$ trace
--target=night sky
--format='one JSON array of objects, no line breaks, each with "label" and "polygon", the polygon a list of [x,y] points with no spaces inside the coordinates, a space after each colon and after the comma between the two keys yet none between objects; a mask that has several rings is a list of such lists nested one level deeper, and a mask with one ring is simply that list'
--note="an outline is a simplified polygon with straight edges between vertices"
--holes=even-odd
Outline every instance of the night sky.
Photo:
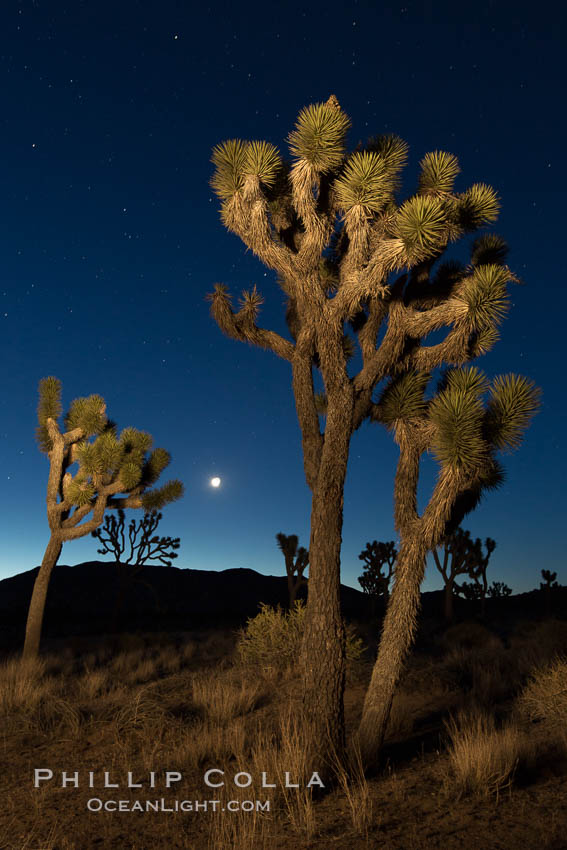
[{"label": "night sky", "polygon": [[[302,106],[336,95],[352,122],[348,146],[383,132],[398,134],[411,145],[404,189],[413,192],[420,158],[436,148],[457,154],[460,162],[459,192],[475,182],[491,183],[502,199],[502,213],[493,229],[510,243],[509,265],[527,284],[512,288],[512,306],[496,349],[475,363],[489,375],[520,371],[543,388],[543,404],[519,451],[504,458],[507,482],[463,522],[473,535],[497,540],[488,574],[521,592],[539,585],[541,567],[557,570],[560,583],[567,584],[564,555],[566,398],[564,376],[566,320],[564,42],[559,4],[490,2],[462,3],[216,3],[200,6],[183,2],[9,2],[0,9],[1,139],[1,358],[3,398],[1,427],[2,521],[0,579],[40,564],[49,535],[45,506],[48,461],[34,443],[38,381],[49,374],[62,379],[64,410],[77,395],[102,394],[111,420],[148,431],[174,458],[160,481],[179,477],[186,486],[184,499],[165,508],[160,533],[182,537],[176,566],[212,570],[246,566],[267,574],[282,574],[285,566],[274,535],[295,533],[308,546],[310,497],[305,481],[289,364],[269,353],[223,337],[210,315],[205,297],[219,281],[236,295],[256,284],[266,300],[259,323],[286,335],[283,295],[273,277],[219,221],[218,202],[209,185],[211,147],[228,138],[267,139],[287,154],[286,139]],[[365,425],[353,437],[345,495],[341,581],[357,587],[362,565],[357,556],[368,540],[394,540],[392,492],[397,452],[390,434],[380,426]],[[97,558],[95,541],[90,536],[65,544],[59,563],[74,564]],[[442,578],[430,566],[423,589],[440,588]],[[431,461],[425,468],[422,504],[435,467]],[[208,483],[217,474],[223,481],[217,490]]]}]

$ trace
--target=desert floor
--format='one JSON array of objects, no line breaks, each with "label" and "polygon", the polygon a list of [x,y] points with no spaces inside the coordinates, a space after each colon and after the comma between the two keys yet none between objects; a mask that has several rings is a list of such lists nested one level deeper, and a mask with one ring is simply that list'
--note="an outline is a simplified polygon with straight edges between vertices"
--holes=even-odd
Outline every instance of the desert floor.
[{"label": "desert floor", "polygon": [[[394,703],[383,761],[373,775],[363,776],[350,744],[350,774],[338,768],[335,786],[324,793],[282,788],[285,771],[305,782],[308,742],[303,740],[298,675],[275,655],[271,664],[243,659],[237,651],[237,633],[227,630],[141,635],[45,642],[39,663],[23,667],[15,657],[4,658],[0,671],[0,847],[15,850],[89,850],[96,847],[123,850],[238,848],[391,848],[395,850],[474,848],[567,849],[567,622],[546,620],[517,623],[505,635],[473,621],[446,628],[424,627]],[[357,726],[377,639],[377,627],[358,626],[368,650],[361,659],[349,663],[345,701],[348,740]],[[218,801],[222,811],[87,811],[88,800],[161,801]],[[227,786],[208,789],[202,778],[208,768],[225,769]],[[237,809],[243,801],[270,800],[270,811],[226,811],[230,800]],[[61,771],[79,771],[80,787],[61,787]],[[230,780],[239,770],[252,774],[252,786],[238,789]],[[34,788],[34,769],[52,769],[54,778]],[[163,786],[165,770],[181,772],[183,779],[168,789]],[[104,770],[122,788],[102,788]],[[126,788],[128,770],[143,788]],[[261,771],[278,787],[261,789]],[[156,788],[149,788],[150,770],[156,773]],[[88,771],[94,771],[94,788],[88,788]]]}]

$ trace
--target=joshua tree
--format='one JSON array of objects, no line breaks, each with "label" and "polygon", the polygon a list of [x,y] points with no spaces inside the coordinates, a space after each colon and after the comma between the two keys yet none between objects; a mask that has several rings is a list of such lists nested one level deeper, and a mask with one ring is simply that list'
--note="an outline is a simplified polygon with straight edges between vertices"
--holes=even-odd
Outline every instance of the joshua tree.
[{"label": "joshua tree", "polygon": [[468,574],[472,582],[464,582],[460,585],[455,585],[455,589],[457,593],[462,595],[469,600],[481,600],[481,616],[484,617],[485,611],[485,604],[486,598],[489,593],[487,574],[487,568],[491,555],[497,545],[494,540],[490,538],[486,538],[484,545],[486,549],[486,554],[483,553],[481,539],[477,538],[473,545],[474,556],[469,567]]},{"label": "joshua tree", "polygon": [[[74,399],[64,420],[64,431],[58,423],[61,414],[61,383],[57,378],[49,377],[40,381],[37,438],[41,451],[47,454],[50,464],[47,491],[47,514],[51,535],[34,584],[28,615],[23,658],[34,658],[38,654],[46,596],[51,573],[60,555],[63,543],[86,535],[101,526],[106,508],[142,508],[149,512],[183,496],[183,485],[177,480],[169,482],[159,489],[149,490],[171,460],[167,450],[158,448],[151,451],[152,439],[148,433],[127,427],[117,437],[116,428],[106,417],[104,400],[98,395]],[[79,466],[74,475],[69,470],[75,463]]]},{"label": "joshua tree", "polygon": [[[364,592],[371,596],[373,612],[375,603],[378,598],[388,599],[389,585],[397,553],[394,541],[384,543],[376,541],[366,543],[366,548],[358,555],[359,559],[365,562],[363,574],[357,578]],[[386,573],[381,572],[383,565],[387,568]]]},{"label": "joshua tree", "polygon": [[557,572],[551,572],[550,570],[542,569],[541,574],[544,581],[540,583],[540,589],[548,591],[555,588],[559,586],[556,580],[557,576]]},{"label": "joshua tree", "polygon": [[[284,162],[276,148],[268,142],[231,140],[214,147],[212,160],[216,169],[211,184],[221,201],[221,221],[274,272],[287,300],[287,322],[292,341],[256,324],[262,298],[255,286],[244,294],[235,312],[226,286],[217,284],[211,297],[213,318],[228,336],[266,348],[290,362],[297,415],[301,427],[305,476],[312,494],[309,589],[302,654],[303,692],[309,711],[310,732],[321,762],[343,745],[344,627],[340,607],[340,555],[344,486],[351,436],[370,414],[392,428],[402,450],[396,483],[398,528],[403,534],[379,663],[366,704],[363,728],[378,739],[405,656],[412,641],[426,552],[440,544],[456,500],[495,480],[498,470],[490,452],[485,457],[480,418],[490,424],[496,444],[519,432],[535,405],[531,384],[515,376],[495,384],[486,418],[470,372],[453,372],[449,386],[431,404],[422,400],[429,373],[444,364],[459,366],[489,350],[497,339],[497,325],[507,306],[506,284],[516,279],[503,262],[507,247],[498,236],[483,236],[474,243],[470,264],[438,263],[448,244],[496,219],[499,206],[494,190],[482,183],[457,193],[452,186],[459,170],[456,157],[443,151],[425,154],[415,194],[398,206],[399,175],[407,157],[407,145],[396,136],[380,136],[346,156],[345,139],[350,122],[333,95],[328,101],[303,108],[288,139],[292,162]],[[439,452],[444,465],[432,501],[422,518],[416,517],[415,494],[419,457],[431,445]],[[422,344],[430,333],[449,328],[443,343]],[[348,361],[357,343],[362,368],[354,375]],[[385,380],[388,385],[379,403],[373,402],[374,389]],[[319,370],[324,393],[316,392],[314,369]],[[324,428],[318,416],[325,412]]]},{"label": "joshua tree", "polygon": [[[503,471],[496,457],[498,450],[515,449],[537,406],[537,390],[525,378],[514,375],[495,378],[491,384],[476,367],[448,369],[432,398],[425,398],[425,390],[431,375],[411,371],[391,380],[377,403],[373,417],[390,428],[400,449],[394,500],[396,526],[400,536],[400,553],[396,562],[393,587],[384,621],[377,659],[365,700],[359,734],[365,761],[375,761],[381,747],[394,693],[415,635],[426,556],[456,529],[465,515],[477,505],[484,492],[499,485],[503,478]],[[421,456],[428,451],[433,452],[439,465],[438,476],[429,501],[420,516],[417,510],[417,493]],[[474,264],[468,272],[474,281],[476,270]],[[489,554],[495,544],[491,540]]]},{"label": "joshua tree", "polygon": [[510,596],[513,590],[506,584],[502,582],[493,581],[492,585],[488,589],[487,593],[489,597],[496,598],[502,598]]},{"label": "joshua tree", "polygon": [[279,547],[284,555],[287,577],[289,597],[289,609],[293,609],[297,594],[302,586],[307,586],[307,581],[304,577],[303,574],[309,562],[309,552],[303,547],[298,547],[298,539],[297,535],[291,535],[287,536],[281,532],[276,535],[276,539]]},{"label": "joshua tree", "polygon": [[444,580],[445,586],[445,616],[448,621],[453,619],[453,595],[458,586],[455,585],[456,576],[465,574],[478,580],[482,577],[484,584],[484,593],[486,593],[486,570],[490,556],[495,547],[495,542],[488,537],[486,541],[487,555],[483,555],[480,537],[473,541],[470,536],[470,532],[458,527],[444,542],[443,546],[444,552],[442,562],[437,550],[433,550],[434,561]]},{"label": "joshua tree", "polygon": [[147,513],[137,522],[132,518],[128,528],[128,543],[130,552],[127,558],[122,557],[126,551],[125,524],[125,514],[123,509],[119,508],[116,515],[107,513],[104,520],[104,526],[91,532],[91,535],[102,543],[103,548],[96,550],[100,554],[112,553],[117,564],[132,564],[136,566],[143,566],[150,561],[157,561],[166,566],[172,566],[172,560],[178,557],[176,550],[180,547],[180,538],[160,537],[154,534],[162,518],[162,513],[154,509]]},{"label": "joshua tree", "polygon": [[103,528],[97,529],[90,534],[102,543],[102,548],[96,551],[100,554],[112,553],[120,571],[121,581],[110,624],[110,631],[116,631],[120,610],[133,582],[137,581],[145,586],[158,599],[153,585],[139,578],[145,565],[150,561],[157,561],[166,566],[172,566],[172,560],[178,557],[176,550],[180,547],[180,538],[162,537],[154,534],[162,518],[162,513],[155,510],[146,513],[137,523],[133,518],[128,525],[128,536],[129,554],[127,558],[123,557],[127,546],[125,532],[125,514],[123,509],[119,508],[116,514],[106,514]]}]

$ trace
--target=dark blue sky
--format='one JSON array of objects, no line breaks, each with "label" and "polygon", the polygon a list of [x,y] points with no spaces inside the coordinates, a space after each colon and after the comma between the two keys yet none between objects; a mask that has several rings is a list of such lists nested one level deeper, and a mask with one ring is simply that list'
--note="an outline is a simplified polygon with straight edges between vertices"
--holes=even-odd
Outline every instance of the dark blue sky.
[{"label": "dark blue sky", "polygon": [[[76,396],[101,393],[113,421],[149,431],[174,457],[165,477],[179,477],[187,487],[184,500],[166,508],[161,532],[182,538],[176,566],[209,569],[250,567],[269,574],[281,574],[284,562],[275,542],[276,532],[295,533],[308,546],[310,500],[305,480],[288,364],[267,352],[224,338],[210,317],[205,297],[216,281],[226,283],[235,295],[256,283],[266,300],[260,322],[285,334],[283,297],[270,273],[220,224],[217,201],[209,187],[211,147],[226,138],[265,138],[282,148],[301,107],[335,94],[352,121],[350,145],[382,132],[395,132],[411,145],[406,184],[411,191],[422,155],[437,148],[457,154],[462,168],[457,189],[481,180],[494,186],[503,202],[496,230],[510,242],[510,265],[528,284],[513,290],[513,306],[496,349],[477,362],[489,375],[521,371],[543,388],[543,405],[518,452],[506,458],[507,482],[464,522],[474,535],[497,540],[490,570],[517,592],[537,586],[541,567],[558,570],[561,583],[567,583],[564,554],[566,417],[564,337],[566,332],[565,206],[564,13],[557,4],[492,2],[458,3],[214,3],[200,7],[184,2],[6,2],[0,9],[1,149],[0,234],[3,410],[0,430],[3,510],[0,579],[39,564],[49,536],[44,504],[48,463],[34,442],[38,380],[49,374],[62,379],[64,408]],[[392,493],[396,453],[391,437],[379,426],[364,426],[353,439],[345,498],[342,581],[356,586],[362,565],[357,557],[367,540],[393,540]],[[96,557],[96,542],[88,537],[64,545],[60,562],[72,564]],[[430,568],[424,589],[440,587],[440,577]],[[217,473],[224,482],[216,492],[207,483]]]}]

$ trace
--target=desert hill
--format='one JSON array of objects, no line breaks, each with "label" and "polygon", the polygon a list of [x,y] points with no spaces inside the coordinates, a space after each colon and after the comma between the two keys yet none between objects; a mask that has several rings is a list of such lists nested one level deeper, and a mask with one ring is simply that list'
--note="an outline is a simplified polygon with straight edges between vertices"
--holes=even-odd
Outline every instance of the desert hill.
[{"label": "desert hill", "polygon": [[[131,568],[110,562],[90,561],[75,566],[57,565],[53,572],[48,593],[43,632],[46,637],[138,630],[151,631],[188,630],[193,628],[240,625],[256,614],[260,603],[285,606],[287,602],[287,584],[285,576],[266,576],[251,569],[237,568],[215,571],[147,565],[133,577]],[[502,599],[487,599],[486,615],[495,627],[505,628],[507,622],[524,618],[532,619],[552,615],[567,619],[567,587],[560,587],[548,598],[542,591],[536,590]],[[38,567],[0,581],[0,644],[6,646],[22,642],[30,598]],[[341,599],[344,616],[352,620],[367,620],[371,614],[368,596],[352,587],[341,585]],[[422,593],[422,618],[442,619],[443,591]],[[479,604],[456,598],[455,610],[458,618],[476,617]]]}]

